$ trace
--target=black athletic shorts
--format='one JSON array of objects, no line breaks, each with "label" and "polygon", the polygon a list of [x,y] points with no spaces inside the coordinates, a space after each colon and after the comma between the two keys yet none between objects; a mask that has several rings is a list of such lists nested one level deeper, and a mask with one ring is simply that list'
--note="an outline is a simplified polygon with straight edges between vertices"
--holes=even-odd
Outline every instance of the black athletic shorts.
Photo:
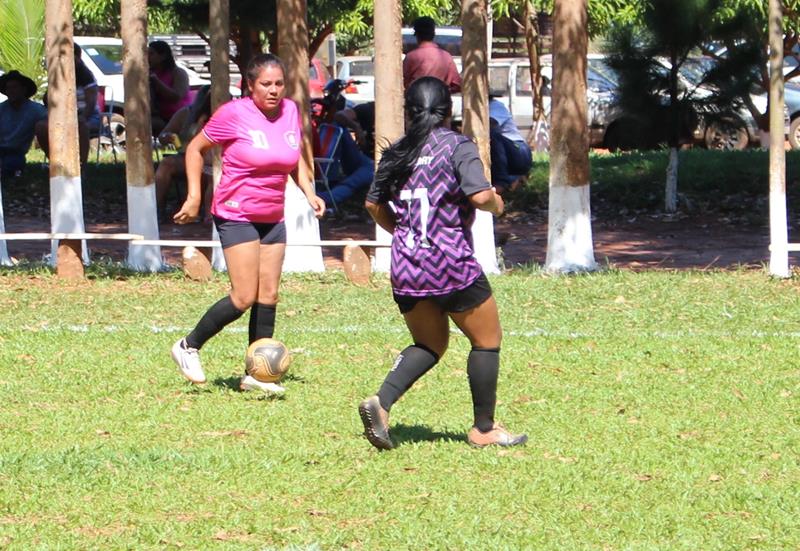
[{"label": "black athletic shorts", "polygon": [[218,232],[221,244],[223,249],[246,242],[257,241],[264,245],[286,243],[286,230],[284,221],[276,223],[264,223],[241,221],[231,221],[213,215],[213,220]]},{"label": "black athletic shorts", "polygon": [[394,294],[394,299],[399,308],[400,312],[404,314],[411,311],[417,303],[426,300],[430,300],[437,304],[444,312],[465,312],[480,305],[490,298],[492,294],[491,286],[485,275],[483,273],[470,285],[466,288],[443,295],[421,297],[400,295]]}]

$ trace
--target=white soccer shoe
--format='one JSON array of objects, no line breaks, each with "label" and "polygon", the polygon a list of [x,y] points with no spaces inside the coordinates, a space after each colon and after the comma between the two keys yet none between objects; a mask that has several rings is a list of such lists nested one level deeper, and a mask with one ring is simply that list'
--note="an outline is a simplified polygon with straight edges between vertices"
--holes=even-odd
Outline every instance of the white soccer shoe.
[{"label": "white soccer shoe", "polygon": [[183,338],[174,344],[171,351],[172,357],[178,367],[180,372],[186,379],[195,384],[202,384],[206,382],[206,378],[200,362],[199,353],[197,349],[188,347],[188,346]]},{"label": "white soccer shoe", "polygon": [[240,389],[244,391],[259,390],[267,394],[280,395],[285,392],[285,388],[282,386],[275,383],[265,382],[261,382],[249,375],[244,375],[240,382]]}]

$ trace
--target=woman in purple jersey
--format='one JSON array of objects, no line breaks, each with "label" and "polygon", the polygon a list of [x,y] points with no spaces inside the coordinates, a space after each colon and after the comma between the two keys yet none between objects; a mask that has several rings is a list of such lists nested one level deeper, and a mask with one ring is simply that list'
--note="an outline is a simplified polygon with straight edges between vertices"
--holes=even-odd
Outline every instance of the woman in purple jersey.
[{"label": "woman in purple jersey", "polygon": [[468,435],[469,444],[479,447],[490,445],[512,446],[526,443],[528,436],[512,434],[494,421],[500,347],[502,334],[497,307],[489,283],[473,254],[471,227],[477,209],[503,214],[503,202],[486,179],[476,145],[466,137],[448,129],[452,105],[449,89],[443,82],[433,77],[422,77],[409,86],[405,98],[407,134],[385,150],[366,200],[366,208],[377,223],[393,235],[391,250],[391,279],[394,297],[415,343],[400,353],[377,394],[360,403],[359,411],[369,443],[380,449],[394,448],[388,429],[389,412],[393,404],[423,375],[434,366],[446,351],[449,339],[449,319],[469,338],[472,348],[466,365],[473,402],[474,423]]}]

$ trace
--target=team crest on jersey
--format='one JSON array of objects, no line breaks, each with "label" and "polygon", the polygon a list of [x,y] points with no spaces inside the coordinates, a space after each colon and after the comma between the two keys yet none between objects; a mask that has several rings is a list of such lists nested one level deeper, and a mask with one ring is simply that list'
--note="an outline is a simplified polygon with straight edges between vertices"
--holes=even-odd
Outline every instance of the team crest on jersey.
[{"label": "team crest on jersey", "polygon": [[296,131],[287,131],[284,135],[285,142],[290,148],[295,150],[299,148],[299,145]]}]

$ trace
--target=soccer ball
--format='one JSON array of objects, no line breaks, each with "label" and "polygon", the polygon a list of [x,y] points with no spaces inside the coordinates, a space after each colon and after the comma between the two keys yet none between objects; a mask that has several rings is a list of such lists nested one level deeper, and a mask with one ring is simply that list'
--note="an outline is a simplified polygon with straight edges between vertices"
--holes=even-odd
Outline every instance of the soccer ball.
[{"label": "soccer ball", "polygon": [[288,370],[291,360],[290,354],[286,346],[280,341],[270,338],[261,338],[250,344],[246,352],[245,363],[246,373],[261,382],[278,382]]}]

